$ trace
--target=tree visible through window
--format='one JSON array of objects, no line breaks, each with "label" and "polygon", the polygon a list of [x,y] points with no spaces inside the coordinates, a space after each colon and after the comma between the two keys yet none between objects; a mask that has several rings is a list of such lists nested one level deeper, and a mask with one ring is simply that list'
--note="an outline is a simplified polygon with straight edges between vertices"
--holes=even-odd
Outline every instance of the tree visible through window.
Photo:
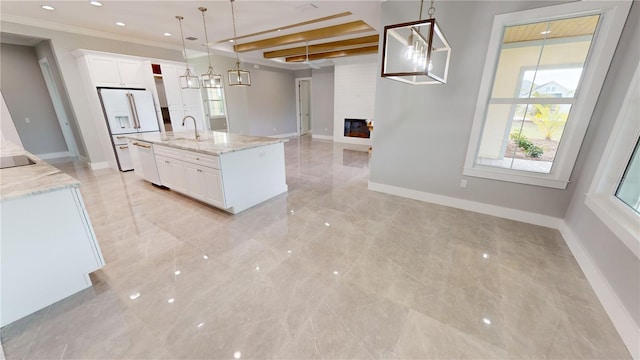
[{"label": "tree visible through window", "polygon": [[579,86],[582,73],[600,15],[578,17],[506,27],[502,43],[499,60],[485,121],[480,145],[476,159],[477,164],[488,166],[550,174],[558,148],[561,144],[565,126],[569,118]]}]

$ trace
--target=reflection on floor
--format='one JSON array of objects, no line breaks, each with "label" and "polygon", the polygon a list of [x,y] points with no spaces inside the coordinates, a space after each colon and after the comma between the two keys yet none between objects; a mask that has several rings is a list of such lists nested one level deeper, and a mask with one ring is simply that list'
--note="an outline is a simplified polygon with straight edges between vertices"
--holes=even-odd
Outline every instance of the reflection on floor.
[{"label": "reflection on floor", "polygon": [[286,143],[288,195],[279,197],[234,216],[141,181],[132,174],[106,170],[92,172],[75,162],[56,165],[83,181],[81,189],[107,264],[105,268],[93,274],[94,286],[1,329],[6,359],[182,358],[301,358],[564,358],[630,358],[627,351],[557,231],[470,212],[395,197],[367,190],[369,156],[366,147],[343,146],[304,138]]}]

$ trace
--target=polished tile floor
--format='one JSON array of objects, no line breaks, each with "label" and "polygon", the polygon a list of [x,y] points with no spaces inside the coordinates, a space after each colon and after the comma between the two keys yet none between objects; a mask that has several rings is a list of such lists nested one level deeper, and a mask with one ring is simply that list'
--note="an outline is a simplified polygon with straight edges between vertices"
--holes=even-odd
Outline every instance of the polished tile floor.
[{"label": "polished tile floor", "polygon": [[94,286],[1,329],[6,359],[140,359],[145,358],[188,359],[268,359],[474,358],[493,359],[513,358],[596,359],[630,358],[627,351],[564,242],[555,230],[367,191],[369,156],[365,147],[343,146],[307,138],[290,140],[286,145],[288,193],[234,216],[141,181],[132,174],[106,170],[92,172],[74,162],[56,165],[82,181],[82,192],[107,265],[93,274]]}]

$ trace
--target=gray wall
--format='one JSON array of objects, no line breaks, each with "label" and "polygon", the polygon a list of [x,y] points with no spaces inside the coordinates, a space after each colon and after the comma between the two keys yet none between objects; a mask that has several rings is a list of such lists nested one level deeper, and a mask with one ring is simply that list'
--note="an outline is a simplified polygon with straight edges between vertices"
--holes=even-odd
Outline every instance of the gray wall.
[{"label": "gray wall", "polygon": [[2,21],[1,26],[3,32],[51,40],[51,45],[73,109],[73,115],[76,120],[86,148],[87,157],[90,162],[94,163],[107,161],[108,154],[103,153],[95,122],[89,104],[90,95],[86,93],[76,60],[72,53],[75,49],[84,49],[117,53],[146,57],[179,61],[183,59],[180,51],[127,42],[71,33]]},{"label": "gray wall", "polygon": [[312,74],[312,131],[314,135],[333,136],[334,118],[334,67],[327,67],[319,69],[313,69]]},{"label": "gray wall", "polygon": [[[35,154],[44,154],[62,152],[66,152],[67,148],[39,65],[34,47],[5,44],[1,44],[0,59],[2,65],[0,71],[1,80],[0,85],[8,108],[24,147],[28,151]],[[26,123],[25,118],[30,118],[30,123]]]},{"label": "gray wall", "polygon": [[260,69],[256,69],[250,68],[251,72],[251,76],[252,86],[248,88],[248,107],[250,122],[250,135],[277,135],[295,133],[297,126],[295,91],[295,79],[292,71],[268,67],[260,65]]},{"label": "gray wall", "polygon": [[[448,84],[412,86],[379,77],[377,81],[375,114],[376,124],[371,165],[371,181],[384,184],[542,214],[562,218],[575,188],[572,182],[566,190],[561,190],[469,177],[467,189],[460,188],[463,166],[468,144],[472,122],[494,16],[498,14],[552,5],[552,2],[521,1],[488,2],[484,1],[448,1],[437,4],[436,18],[452,48]],[[382,24],[390,24],[414,20],[417,5],[413,2],[392,2],[382,3]]]},{"label": "gray wall", "polygon": [[585,143],[579,157],[577,168],[581,170],[574,173],[575,185],[575,192],[566,214],[565,221],[568,226],[604,276],[637,325],[640,326],[640,261],[585,205],[585,195],[592,182],[603,152],[630,84],[631,79],[640,59],[640,27],[637,19],[640,19],[640,3],[634,2],[613,60],[590,124]]},{"label": "gray wall", "polygon": [[86,157],[86,149],[83,138],[80,136],[80,132],[77,121],[73,114],[73,109],[69,100],[65,85],[62,79],[57,61],[52,49],[50,41],[46,40],[39,42],[35,47],[35,51],[38,59],[46,58],[50,66],[51,72],[56,86],[65,112],[68,118],[67,119],[75,140],[78,150],[80,156]]}]

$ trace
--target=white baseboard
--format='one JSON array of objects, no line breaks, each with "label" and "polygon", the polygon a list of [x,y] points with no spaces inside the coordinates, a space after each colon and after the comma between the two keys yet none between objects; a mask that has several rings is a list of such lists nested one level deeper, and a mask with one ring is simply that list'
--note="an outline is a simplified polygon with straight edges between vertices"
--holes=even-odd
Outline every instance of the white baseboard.
[{"label": "white baseboard", "polygon": [[71,153],[67,151],[63,152],[48,153],[38,154],[34,154],[34,155],[43,160],[61,158],[67,157],[71,157]]},{"label": "white baseboard", "polygon": [[550,216],[494,205],[431,193],[425,192],[372,182],[370,181],[368,185],[369,190],[380,192],[412,199],[461,209],[480,213],[513,220],[551,228],[558,229],[563,219]]},{"label": "white baseboard", "polygon": [[640,360],[640,329],[633,319],[609,284],[605,277],[594,263],[591,257],[582,245],[566,222],[562,221],[559,228],[561,234],[586,277],[590,285],[594,291],[629,351],[634,359]]},{"label": "white baseboard", "polygon": [[92,171],[93,170],[97,170],[109,168],[109,166],[108,162],[102,162],[90,163],[92,162],[88,163],[88,164]]},{"label": "white baseboard", "polygon": [[281,134],[275,135],[271,135],[268,137],[283,138],[299,136],[299,134],[295,132],[293,133]]},{"label": "white baseboard", "polygon": [[372,146],[372,140],[369,138],[347,137],[343,136],[333,137],[334,142],[335,142],[360,145]]},{"label": "white baseboard", "polygon": [[333,136],[327,135],[320,135],[312,134],[312,139],[327,140],[333,141]]}]

